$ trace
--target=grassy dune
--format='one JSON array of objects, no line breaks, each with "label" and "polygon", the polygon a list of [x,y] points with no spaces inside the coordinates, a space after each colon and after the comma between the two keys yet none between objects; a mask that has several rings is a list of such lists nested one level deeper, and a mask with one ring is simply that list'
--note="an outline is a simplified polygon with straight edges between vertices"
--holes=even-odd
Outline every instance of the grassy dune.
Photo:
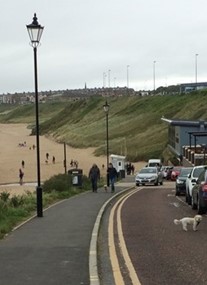
[{"label": "grassy dune", "polygon": [[[121,154],[127,155],[128,159],[132,161],[145,160],[151,157],[158,157],[162,156],[167,144],[167,124],[161,121],[161,117],[181,119],[207,119],[207,113],[205,104],[207,99],[207,92],[198,92],[185,95],[138,97],[107,98],[110,106],[109,117],[109,141],[110,153]],[[40,130],[42,134],[46,134],[52,136],[55,140],[66,143],[76,148],[96,147],[96,155],[100,155],[106,152],[106,124],[105,115],[103,110],[104,98],[92,98],[78,101],[39,104],[40,118]],[[27,123],[31,125],[35,125],[35,115],[34,105],[10,107],[7,113],[6,109],[0,105],[0,122]]]}]

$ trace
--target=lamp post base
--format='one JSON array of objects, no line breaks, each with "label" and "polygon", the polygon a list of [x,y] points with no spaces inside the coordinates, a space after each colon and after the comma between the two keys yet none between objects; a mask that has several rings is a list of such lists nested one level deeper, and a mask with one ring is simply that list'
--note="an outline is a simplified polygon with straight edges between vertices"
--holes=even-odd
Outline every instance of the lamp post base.
[{"label": "lamp post base", "polygon": [[37,206],[37,217],[43,217],[43,213],[42,200],[42,188],[41,186],[37,186],[36,189]]},{"label": "lamp post base", "polygon": [[109,179],[109,174],[107,172],[107,178],[106,176],[107,180],[107,186],[109,187],[110,186]]}]

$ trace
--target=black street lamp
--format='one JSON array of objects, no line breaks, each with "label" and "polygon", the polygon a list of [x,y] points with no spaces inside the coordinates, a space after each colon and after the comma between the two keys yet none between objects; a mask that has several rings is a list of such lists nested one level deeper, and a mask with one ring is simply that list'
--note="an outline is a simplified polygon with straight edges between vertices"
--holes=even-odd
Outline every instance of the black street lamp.
[{"label": "black street lamp", "polygon": [[108,103],[107,100],[103,106],[104,111],[106,115],[106,147],[107,163],[107,186],[109,186],[109,177],[108,173],[109,161],[109,143],[108,128],[108,121],[109,105]]},{"label": "black street lamp", "polygon": [[36,189],[37,205],[37,216],[39,217],[43,217],[42,196],[41,178],[40,173],[40,154],[39,133],[39,120],[38,99],[38,92],[37,61],[37,48],[40,42],[41,37],[44,27],[43,27],[38,23],[37,19],[36,14],[34,14],[33,21],[32,23],[26,26],[28,31],[31,42],[31,46],[33,47],[34,53],[34,69],[35,89],[35,101],[36,121],[36,140],[37,160],[37,185]]}]

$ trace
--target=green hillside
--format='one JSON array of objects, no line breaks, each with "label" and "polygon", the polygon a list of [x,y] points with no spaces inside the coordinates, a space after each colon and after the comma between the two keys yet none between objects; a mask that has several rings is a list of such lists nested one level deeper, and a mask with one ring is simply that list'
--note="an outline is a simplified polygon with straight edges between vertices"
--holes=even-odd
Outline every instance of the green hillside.
[{"label": "green hillside", "polygon": [[[145,160],[151,157],[158,157],[162,156],[167,144],[167,124],[161,121],[161,117],[183,119],[207,119],[207,113],[205,103],[207,100],[207,92],[197,92],[185,95],[160,96],[107,98],[110,106],[109,117],[109,141],[110,153],[127,155],[127,158],[132,161]],[[39,104],[40,114],[40,132],[51,136],[56,140],[60,142],[65,142],[70,145],[77,148],[96,147],[96,155],[100,155],[106,152],[106,118],[103,110],[104,98],[91,98],[78,101],[71,101],[56,103],[51,103]],[[32,127],[35,123],[35,115],[34,105],[16,106],[6,112],[0,104],[0,121],[7,123],[27,123]]]}]

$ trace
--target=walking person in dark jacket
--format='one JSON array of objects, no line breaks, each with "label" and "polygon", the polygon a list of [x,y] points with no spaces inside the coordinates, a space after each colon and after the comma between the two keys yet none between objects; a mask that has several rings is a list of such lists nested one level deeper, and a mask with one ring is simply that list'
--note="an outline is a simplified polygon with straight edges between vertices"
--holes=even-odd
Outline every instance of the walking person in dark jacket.
[{"label": "walking person in dark jacket", "polygon": [[100,170],[96,164],[93,164],[89,172],[89,178],[91,181],[92,186],[92,190],[93,192],[97,192],[97,187],[98,189],[97,184],[99,179],[100,181]]},{"label": "walking person in dark jacket", "polygon": [[111,192],[113,193],[115,190],[115,186],[114,186],[116,179],[118,176],[118,174],[116,168],[114,168],[112,163],[109,163],[109,167],[108,168],[107,173],[109,177],[109,183],[111,187]]}]

